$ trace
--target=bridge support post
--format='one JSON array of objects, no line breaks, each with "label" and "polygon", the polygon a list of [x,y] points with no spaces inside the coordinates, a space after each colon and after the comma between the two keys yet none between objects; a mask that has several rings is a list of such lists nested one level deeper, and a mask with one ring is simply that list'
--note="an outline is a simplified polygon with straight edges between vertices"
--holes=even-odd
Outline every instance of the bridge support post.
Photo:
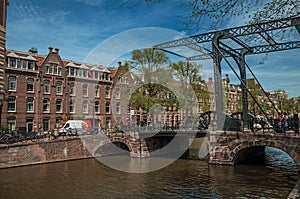
[{"label": "bridge support post", "polygon": [[242,118],[244,127],[245,127],[249,128],[249,124],[248,107],[248,103],[247,86],[247,81],[245,65],[245,56],[248,51],[249,50],[243,49],[241,53],[241,56],[239,57],[237,62],[239,67],[240,73],[241,82],[242,88],[242,108],[243,114]]},{"label": "bridge support post", "polygon": [[214,35],[212,43],[213,57],[214,76],[215,86],[215,100],[216,104],[217,128],[219,130],[223,129],[224,122],[223,124],[224,118],[225,116],[223,112],[224,110],[223,91],[222,81],[221,72],[221,65],[222,57],[219,50],[219,39],[222,37],[223,33],[224,32],[218,32]]}]

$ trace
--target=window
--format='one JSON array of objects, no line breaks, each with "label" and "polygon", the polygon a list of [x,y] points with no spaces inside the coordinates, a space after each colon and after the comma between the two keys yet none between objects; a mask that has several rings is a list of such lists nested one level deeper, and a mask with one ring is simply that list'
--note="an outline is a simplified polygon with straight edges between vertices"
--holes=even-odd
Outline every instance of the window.
[{"label": "window", "polygon": [[97,85],[94,87],[95,91],[95,97],[99,97],[99,86]]},{"label": "window", "polygon": [[57,71],[57,75],[61,75],[61,67],[58,67]]},{"label": "window", "polygon": [[9,77],[8,80],[8,90],[11,91],[16,91],[16,77]]},{"label": "window", "polygon": [[62,95],[62,82],[56,82],[56,94],[58,95]]},{"label": "window", "polygon": [[43,100],[43,112],[45,112],[49,113],[50,111],[50,99],[47,98]]},{"label": "window", "polygon": [[25,60],[20,61],[22,62],[22,67],[23,69],[27,69],[27,61]]},{"label": "window", "polygon": [[17,119],[13,118],[8,118],[7,123],[8,126],[10,130],[14,131],[15,129],[15,120]]},{"label": "window", "polygon": [[99,73],[95,71],[94,72],[94,77],[95,79],[99,79]]},{"label": "window", "polygon": [[82,69],[79,69],[78,72],[78,76],[80,76],[81,78],[82,74]]},{"label": "window", "polygon": [[45,118],[43,120],[43,129],[44,131],[48,131],[50,126],[49,122],[50,124],[50,120],[51,119]]},{"label": "window", "polygon": [[28,69],[30,70],[34,70],[34,65],[36,64],[32,61],[28,61]]},{"label": "window", "polygon": [[120,104],[120,102],[117,102],[116,105],[116,113],[119,114],[121,113]]},{"label": "window", "polygon": [[118,87],[116,90],[116,99],[120,99],[120,89]]},{"label": "window", "polygon": [[127,77],[121,77],[120,79],[120,83],[123,84],[128,84],[127,79]]},{"label": "window", "polygon": [[82,112],[85,114],[89,113],[88,112],[88,102],[86,99],[84,102],[83,100]]},{"label": "window", "polygon": [[105,73],[105,80],[109,80],[109,74],[107,73]]},{"label": "window", "polygon": [[12,112],[10,111],[16,111],[16,98],[14,97],[8,97],[8,111]]},{"label": "window", "polygon": [[75,103],[72,99],[70,102],[70,113],[75,113]]},{"label": "window", "polygon": [[54,63],[49,63],[51,64],[46,65],[46,73],[48,74],[55,75],[59,75],[58,70],[59,66],[58,68],[58,64]]},{"label": "window", "polygon": [[62,100],[56,100],[56,112],[58,113],[62,113]]},{"label": "window", "polygon": [[55,65],[53,67],[53,74],[57,75],[58,73],[58,67],[59,66]]},{"label": "window", "polygon": [[22,64],[20,59],[18,59],[17,62],[17,68],[19,69],[23,66],[20,64]]},{"label": "window", "polygon": [[26,118],[26,128],[27,132],[33,132],[33,119],[32,118],[28,118],[27,120]]},{"label": "window", "polygon": [[70,86],[70,94],[71,96],[75,96],[75,87],[74,83],[71,83]]},{"label": "window", "polygon": [[9,66],[15,68],[16,66],[16,59],[14,58],[9,58]]},{"label": "window", "polygon": [[88,85],[86,84],[85,83],[82,87],[82,92],[84,97],[87,97],[88,95]]},{"label": "window", "polygon": [[87,70],[83,70],[83,77],[87,77]]},{"label": "window", "polygon": [[34,79],[30,78],[31,79],[27,79],[27,92],[34,92]]},{"label": "window", "polygon": [[106,86],[105,93],[106,98],[110,98],[110,89],[111,88],[107,87]]},{"label": "window", "polygon": [[26,111],[29,112],[33,112],[34,110],[34,102],[33,98],[27,98],[26,101]]},{"label": "window", "polygon": [[100,113],[100,108],[98,100],[96,103],[95,101],[94,108],[94,112],[96,113]]},{"label": "window", "polygon": [[44,93],[45,93],[49,94],[50,92],[50,81],[46,80],[44,82]]},{"label": "window", "polygon": [[71,67],[70,70],[69,74],[72,76],[75,76],[75,68]]},{"label": "window", "polygon": [[108,102],[106,102],[106,113],[109,114],[110,112],[110,103]]},{"label": "window", "polygon": [[54,73],[52,71],[53,67],[50,65],[48,68],[48,69],[47,73],[50,74]]}]

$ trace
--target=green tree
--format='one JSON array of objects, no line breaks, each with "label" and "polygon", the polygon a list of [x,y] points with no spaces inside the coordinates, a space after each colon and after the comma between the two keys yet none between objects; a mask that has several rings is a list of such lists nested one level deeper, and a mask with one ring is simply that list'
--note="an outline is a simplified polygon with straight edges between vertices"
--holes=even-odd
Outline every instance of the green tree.
[{"label": "green tree", "polygon": [[150,48],[147,48],[143,50],[135,50],[132,52],[132,56],[130,61],[128,62],[130,65],[131,69],[133,69],[140,73],[147,74],[151,72],[155,71],[161,68],[166,68],[169,62],[169,58],[168,57],[164,52]]},{"label": "green tree", "polygon": [[[191,85],[201,109],[202,109],[203,112],[208,111],[210,108],[208,101],[210,97],[208,90],[207,92],[207,87],[205,82],[200,74],[202,67],[202,65],[194,62],[189,62],[179,61],[175,63],[171,63],[170,67],[176,79],[180,80],[179,81],[182,85],[183,91],[182,89],[183,95],[183,96],[189,99],[194,100],[188,96],[187,95],[188,91],[184,89],[186,89],[190,90],[187,86],[187,85]],[[195,103],[190,103],[193,104]]]}]

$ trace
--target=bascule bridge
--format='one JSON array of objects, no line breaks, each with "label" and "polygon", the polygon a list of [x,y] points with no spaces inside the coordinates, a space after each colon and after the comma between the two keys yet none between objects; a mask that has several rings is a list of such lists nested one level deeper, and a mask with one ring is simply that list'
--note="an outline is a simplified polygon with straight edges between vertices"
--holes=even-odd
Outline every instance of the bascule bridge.
[{"label": "bascule bridge", "polygon": [[[126,131],[130,133],[113,134],[109,135],[109,139],[105,142],[101,139],[94,139],[87,144],[93,154],[105,154],[105,146],[110,142],[122,149],[126,149],[132,157],[152,157],[158,149],[164,154],[163,148],[175,139],[178,142],[173,146],[172,150],[184,150],[198,147],[196,154],[198,158],[209,157],[209,162],[215,164],[225,164],[232,165],[256,156],[263,153],[266,146],[274,147],[285,151],[294,161],[300,172],[300,140],[298,116],[294,118],[293,128],[289,129],[276,128],[271,126],[267,129],[257,129],[253,128],[253,118],[248,112],[248,97],[251,97],[257,103],[258,103],[247,87],[247,72],[248,70],[259,84],[259,82],[252,71],[250,67],[246,62],[246,56],[250,55],[280,51],[295,49],[300,47],[300,16],[275,20],[210,32],[179,39],[155,45],[154,49],[161,50],[184,58],[188,61],[212,59],[214,72],[216,111],[211,111],[201,114],[192,129],[184,129],[178,130],[174,129],[167,131],[161,130],[155,134],[148,129],[149,137],[144,130],[135,129]],[[243,110],[238,119],[224,113],[224,102],[223,100],[221,72],[222,66],[222,59],[229,66],[240,81],[242,88],[242,106]],[[198,54],[190,57],[177,53],[176,49],[181,47],[194,51]],[[291,30],[295,32],[296,39],[287,38],[278,40],[277,36]],[[194,144],[189,145],[194,138],[199,140],[198,145]],[[234,70],[233,63],[238,66],[239,71]],[[274,108],[279,114],[279,111],[268,97]],[[267,119],[269,119],[267,114],[261,109]],[[232,58],[234,62],[230,62],[227,58]],[[253,42],[254,37],[258,42]],[[107,151],[111,151],[112,147]]]},{"label": "bascule bridge", "polygon": [[[247,71],[249,71],[259,85],[277,113],[280,114],[280,110],[272,102],[246,61],[247,55],[251,55],[281,51],[285,51],[300,48],[300,16],[290,17],[268,21],[237,27],[209,32],[162,43],[153,46],[154,49],[161,50],[183,58],[187,61],[196,61],[209,59],[213,59],[213,64],[215,88],[215,95],[216,109],[214,118],[216,122],[216,128],[210,131],[209,142],[209,149],[210,163],[228,164],[232,165],[263,152],[266,146],[275,147],[281,149],[290,155],[294,159],[300,171],[300,149],[298,144],[300,140],[299,134],[299,129],[298,114],[294,116],[294,125],[292,133],[287,133],[285,129],[272,128],[267,131],[263,130],[253,131],[253,119],[248,112],[248,98],[251,97],[268,120],[270,119],[261,107],[247,86]],[[240,121],[233,120],[224,113],[224,104],[222,82],[222,63],[225,62],[239,80],[242,87],[242,112]],[[187,52],[193,51],[197,55],[189,56],[189,53],[183,54],[185,48]],[[229,128],[233,123],[236,128]],[[237,65],[238,71],[236,71],[234,65]],[[286,34],[292,32],[294,34]],[[233,63],[230,59],[234,59]]]}]

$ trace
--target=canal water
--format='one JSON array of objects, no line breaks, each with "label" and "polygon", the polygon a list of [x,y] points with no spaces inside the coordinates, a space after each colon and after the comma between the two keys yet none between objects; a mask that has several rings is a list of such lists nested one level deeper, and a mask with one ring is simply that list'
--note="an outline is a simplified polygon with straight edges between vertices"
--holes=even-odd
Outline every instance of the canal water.
[{"label": "canal water", "polygon": [[28,198],[32,199],[39,198],[43,199],[66,198],[80,198],[84,199],[103,198],[226,198],[286,198],[294,187],[298,179],[298,171],[292,159],[281,151],[273,148],[266,148],[266,162],[262,164],[250,163],[232,166],[209,165],[205,161],[181,159],[162,169],[147,173],[137,174],[127,173],[111,169],[95,159],[88,159],[55,163],[22,167],[0,170],[0,199],[19,198]]}]

